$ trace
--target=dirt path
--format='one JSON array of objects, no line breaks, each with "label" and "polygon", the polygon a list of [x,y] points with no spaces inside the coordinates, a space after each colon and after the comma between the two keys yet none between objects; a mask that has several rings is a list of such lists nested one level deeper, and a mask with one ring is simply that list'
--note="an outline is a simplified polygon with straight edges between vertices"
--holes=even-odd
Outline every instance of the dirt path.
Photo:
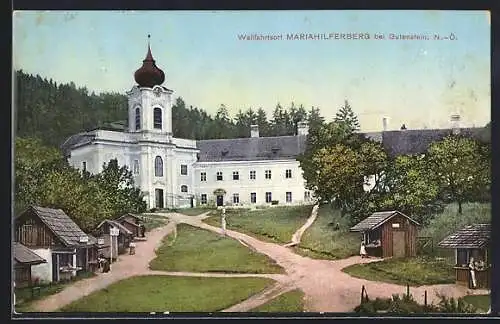
[{"label": "dirt path", "polygon": [[84,279],[77,282],[67,287],[58,293],[47,297],[33,303],[33,309],[42,312],[49,312],[54,311],[74,301],[106,287],[120,280],[146,273],[149,271],[149,261],[156,257],[155,251],[161,244],[163,237],[172,231],[176,225],[172,222],[164,226],[154,229],[146,234],[147,241],[140,241],[136,243],[136,255],[131,255],[125,254],[120,256],[118,261],[111,265],[111,271],[107,273],[97,273],[95,277]]},{"label": "dirt path", "polygon": [[[176,229],[176,224],[182,223],[220,233],[220,228],[203,223],[202,220],[208,217],[208,212],[197,216],[188,216],[176,213],[155,213],[171,220],[167,225],[153,230],[147,234],[147,241],[137,243],[136,255],[122,255],[117,263],[113,263],[111,273],[98,273],[96,277],[86,279],[79,281],[60,292],[37,302],[32,306],[35,310],[43,312],[54,311],[74,301],[120,280],[134,276],[145,275],[195,276],[200,277],[261,277],[276,280],[274,285],[240,303],[223,310],[225,312],[248,311],[265,303],[285,292],[298,288],[305,293],[305,311],[320,312],[349,312],[359,304],[361,287],[365,285],[369,297],[389,297],[393,294],[402,294],[406,292],[406,287],[398,285],[365,280],[352,277],[340,270],[353,264],[373,262],[380,261],[376,259],[363,259],[356,257],[333,261],[312,259],[295,254],[292,250],[280,245],[261,241],[248,235],[230,230],[226,230],[226,235],[239,241],[244,245],[275,260],[277,264],[285,269],[286,274],[242,274],[175,272],[153,271],[149,269],[149,262],[156,256],[155,251],[160,245],[163,237]],[[488,292],[483,290],[470,291],[466,288],[454,285],[436,285],[411,288],[411,292],[418,301],[423,303],[424,291],[428,290],[428,302],[437,302],[436,292],[452,297],[459,297],[468,294],[484,294]],[[314,222],[312,215],[303,227],[305,232],[305,225]],[[301,232],[294,237],[300,241]]]},{"label": "dirt path", "polygon": [[[301,289],[305,295],[305,305],[306,311],[323,312],[349,312],[360,303],[361,287],[364,285],[370,297],[390,297],[394,294],[406,294],[406,286],[365,280],[352,277],[340,270],[346,267],[355,264],[381,261],[378,258],[363,259],[358,256],[340,260],[318,260],[298,255],[286,247],[277,244],[261,241],[248,235],[227,229],[226,234],[261,253],[275,260],[286,272],[286,279],[263,292],[237,305],[230,307],[225,311],[247,311],[262,304],[275,297],[286,290],[296,288]],[[484,294],[489,292],[485,290],[470,290],[465,287],[450,284],[416,287],[411,287],[410,291],[421,304],[424,300],[424,291],[427,290],[428,302],[438,302],[438,293],[451,297],[459,297],[469,294]],[[195,217],[173,213],[166,216],[178,223],[182,223],[220,233],[220,228],[203,223],[202,220],[208,217],[206,213]]]},{"label": "dirt path", "polygon": [[314,205],[312,209],[311,214],[306,223],[295,232],[292,237],[291,242],[284,245],[286,247],[290,247],[298,245],[301,241],[301,238],[304,232],[313,224],[317,217],[319,205]]}]

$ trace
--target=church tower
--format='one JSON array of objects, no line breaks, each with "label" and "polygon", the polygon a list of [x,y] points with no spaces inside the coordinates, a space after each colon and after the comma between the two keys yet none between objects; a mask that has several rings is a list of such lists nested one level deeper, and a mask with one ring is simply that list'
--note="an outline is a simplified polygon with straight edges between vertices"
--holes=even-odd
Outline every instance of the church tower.
[{"label": "church tower", "polygon": [[172,136],[172,95],[173,91],[168,89],[162,85],[165,80],[165,75],[163,71],[157,67],[154,59],[152,55],[149,41],[150,35],[148,35],[148,48],[146,56],[141,67],[135,72],[134,76],[136,84],[131,91],[127,92],[128,100],[128,104],[129,132],[135,133],[140,132],[145,132],[169,135]]}]

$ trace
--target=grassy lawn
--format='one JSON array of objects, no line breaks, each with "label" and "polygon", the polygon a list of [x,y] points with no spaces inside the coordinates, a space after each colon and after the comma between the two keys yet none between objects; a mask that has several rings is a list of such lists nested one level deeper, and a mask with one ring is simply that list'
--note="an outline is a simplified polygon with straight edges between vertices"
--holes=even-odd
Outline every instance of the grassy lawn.
[{"label": "grassy lawn", "polygon": [[179,209],[177,212],[184,215],[191,216],[197,216],[202,214],[206,212],[209,212],[214,210],[214,208],[209,208],[197,207],[195,208],[189,208]]},{"label": "grassy lawn", "polygon": [[[277,243],[289,243],[293,234],[305,223],[311,212],[312,206],[307,206],[277,207],[264,209],[248,210],[235,210],[227,209],[226,216],[227,228],[250,235],[265,241]],[[205,220],[206,223],[215,226],[220,227],[220,214],[218,213],[213,216]]]},{"label": "grassy lawn", "polygon": [[304,300],[304,294],[301,290],[297,289],[296,290],[290,291],[280,295],[267,303],[256,308],[251,310],[251,312],[304,312],[303,298]]},{"label": "grassy lawn", "polygon": [[[321,205],[318,211],[318,215],[316,220],[305,232],[302,237],[301,242],[295,249],[297,253],[308,257],[320,259],[340,259],[359,254],[359,246],[361,238],[359,233],[353,233],[349,232],[349,228],[348,220],[340,217],[340,212],[329,205]],[[339,223],[340,230],[334,230],[335,223]]]},{"label": "grassy lawn", "polygon": [[206,312],[219,311],[238,303],[261,291],[275,281],[264,278],[207,278],[185,277],[155,276],[139,276],[120,281],[90,295],[76,301],[59,310],[63,312],[192,312]]},{"label": "grassy lawn", "polygon": [[32,291],[30,287],[18,288],[15,289],[16,301],[16,306],[15,308],[17,312],[33,312],[32,303],[35,301],[60,292],[67,286],[79,280],[95,276],[95,274],[90,272],[81,272],[69,282],[61,282],[46,284],[40,286],[40,293],[32,297]]},{"label": "grassy lawn", "polygon": [[160,227],[165,225],[168,223],[168,219],[162,216],[148,214],[146,215],[140,215],[144,217],[143,221],[146,231],[151,231],[152,229]]},{"label": "grassy lawn", "polygon": [[490,295],[469,295],[463,297],[464,301],[472,305],[480,311],[482,312],[486,312],[489,310],[491,303],[491,299]]},{"label": "grassy lawn", "polygon": [[445,262],[435,261],[431,258],[417,257],[415,258],[401,258],[389,259],[382,261],[365,264],[357,264],[344,268],[342,271],[354,277],[365,279],[373,281],[378,281],[392,283],[403,285],[417,286],[439,284],[454,283],[455,280],[453,266]]},{"label": "grassy lawn", "polygon": [[157,251],[157,257],[151,261],[150,266],[151,270],[174,271],[211,272],[246,273],[282,273],[285,271],[272,260],[266,256],[253,251],[245,247],[235,240],[206,230],[200,229],[184,224],[179,224],[177,228],[177,238],[173,233],[169,235],[164,239],[163,244]]}]

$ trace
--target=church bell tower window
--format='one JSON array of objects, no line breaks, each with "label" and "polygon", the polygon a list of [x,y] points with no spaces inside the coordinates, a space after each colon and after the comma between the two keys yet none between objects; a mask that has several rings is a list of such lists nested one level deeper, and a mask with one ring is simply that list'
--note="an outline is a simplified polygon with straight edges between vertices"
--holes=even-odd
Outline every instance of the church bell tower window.
[{"label": "church bell tower window", "polygon": [[162,112],[161,108],[154,108],[153,116],[154,122],[154,128],[157,129],[162,129]]},{"label": "church bell tower window", "polygon": [[138,106],[135,110],[135,131],[140,130],[141,126],[141,120],[140,109]]}]

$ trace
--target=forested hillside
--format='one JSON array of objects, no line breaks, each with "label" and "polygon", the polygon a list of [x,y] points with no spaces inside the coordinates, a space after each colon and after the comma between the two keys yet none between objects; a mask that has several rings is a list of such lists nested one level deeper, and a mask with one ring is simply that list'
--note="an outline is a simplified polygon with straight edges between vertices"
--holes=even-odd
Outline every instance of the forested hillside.
[{"label": "forested hillside", "polygon": [[[52,80],[48,80],[38,75],[34,76],[20,70],[15,72],[15,98],[17,118],[17,137],[38,137],[44,144],[57,147],[62,144],[67,137],[73,134],[98,127],[105,128],[114,128],[126,125],[127,115],[127,99],[125,94],[115,93],[103,93],[98,95],[85,88],[79,88],[74,83],[64,84],[58,84]],[[305,118],[309,120],[311,128],[324,123],[318,108],[311,108],[307,110],[302,106],[296,106],[292,103],[286,108],[277,103],[272,116],[267,117],[263,108],[246,108],[241,110],[234,116],[230,116],[228,107],[222,104],[214,116],[209,115],[204,109],[188,105],[181,97],[175,99],[173,110],[173,132],[175,137],[195,139],[206,139],[248,137],[250,132],[250,124],[257,123],[260,129],[260,136],[292,135],[296,133],[297,122]],[[109,124],[120,120],[120,123]]]}]

